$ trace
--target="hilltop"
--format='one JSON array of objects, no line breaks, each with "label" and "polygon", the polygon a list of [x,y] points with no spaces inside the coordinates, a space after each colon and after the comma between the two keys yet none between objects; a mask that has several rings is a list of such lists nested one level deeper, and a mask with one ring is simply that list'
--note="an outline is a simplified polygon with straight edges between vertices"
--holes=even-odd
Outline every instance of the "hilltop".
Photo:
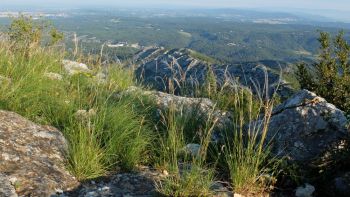
[{"label": "hilltop", "polygon": [[[255,61],[227,64],[191,49],[183,48],[169,50],[163,47],[145,47],[133,53],[128,61],[107,61],[101,48],[101,55],[82,53],[77,44],[72,50],[66,50],[63,41],[64,34],[54,28],[46,29],[28,18],[20,17],[14,21],[0,41],[0,196],[179,196],[293,196],[302,197],[315,195],[346,196],[349,192],[350,141],[348,97],[349,66],[348,61],[350,48],[340,32],[332,45],[339,51],[330,50],[329,46],[322,43],[329,43],[329,34],[321,32],[320,41],[322,46],[320,60],[314,65],[300,64],[296,65],[279,61]],[[336,69],[344,69],[344,72],[332,72]]]}]

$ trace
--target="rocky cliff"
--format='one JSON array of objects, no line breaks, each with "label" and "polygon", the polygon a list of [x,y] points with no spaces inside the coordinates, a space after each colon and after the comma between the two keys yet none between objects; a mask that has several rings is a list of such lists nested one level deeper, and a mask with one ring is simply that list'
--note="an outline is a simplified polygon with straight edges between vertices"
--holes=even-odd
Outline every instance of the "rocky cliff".
[{"label": "rocky cliff", "polygon": [[277,91],[282,98],[285,99],[292,94],[294,90],[289,82],[287,82],[281,73],[286,73],[291,72],[289,65],[284,62],[271,61],[249,62],[239,64],[225,65],[206,61],[205,58],[197,58],[193,51],[186,49],[179,49],[167,50],[163,48],[153,47],[147,47],[137,53],[134,58],[136,66],[136,75],[138,79],[160,91],[170,92],[169,87],[169,80],[175,85],[175,93],[180,94],[182,88],[186,87],[192,90],[206,82],[209,70],[215,75],[219,87],[228,83],[232,86],[238,86],[248,87],[255,92],[262,92],[265,84],[268,84],[270,93]]}]

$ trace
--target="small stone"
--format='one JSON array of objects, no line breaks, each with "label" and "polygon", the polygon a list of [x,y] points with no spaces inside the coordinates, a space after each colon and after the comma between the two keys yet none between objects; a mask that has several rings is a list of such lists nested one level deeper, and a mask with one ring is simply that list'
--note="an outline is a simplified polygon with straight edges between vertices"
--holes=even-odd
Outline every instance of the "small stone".
[{"label": "small stone", "polygon": [[107,191],[111,189],[107,186],[105,186],[101,189],[104,191]]},{"label": "small stone", "polygon": [[297,188],[295,193],[296,197],[312,197],[313,192],[314,194],[315,188],[315,187],[307,183],[303,186],[301,186]]},{"label": "small stone", "polygon": [[64,67],[69,75],[73,75],[81,73],[85,73],[87,74],[92,72],[88,67],[86,64],[81,63],[68,60],[63,60],[62,63]]},{"label": "small stone", "polygon": [[54,80],[61,81],[63,78],[63,76],[57,73],[49,72],[48,73],[44,73],[44,76],[52,80]]},{"label": "small stone", "polygon": [[80,120],[89,120],[89,119],[94,117],[94,115],[95,117],[97,113],[96,110],[92,109],[88,110],[90,111],[84,110],[79,110],[75,113],[75,117]]},{"label": "small stone", "polygon": [[4,161],[5,160],[10,160],[10,155],[6,153],[2,153],[2,155],[1,155]]},{"label": "small stone", "polygon": [[187,144],[184,148],[184,150],[190,154],[191,156],[195,157],[199,157],[200,150],[201,146],[198,144]]},{"label": "small stone", "polygon": [[106,78],[107,80],[107,77],[104,73],[100,72],[101,73],[97,73],[95,76],[96,82],[100,84],[106,83],[107,82]]},{"label": "small stone", "polygon": [[334,183],[335,191],[338,195],[345,196],[348,194],[350,194],[350,172],[346,172],[348,173],[345,173],[341,176],[334,179]]},{"label": "small stone", "polygon": [[94,197],[99,195],[96,193],[97,192],[92,191],[87,193],[87,197]]},{"label": "small stone", "polygon": [[164,170],[162,171],[163,175],[168,176],[169,174],[167,170]]},{"label": "small stone", "polygon": [[97,113],[96,110],[92,109],[91,108],[88,112],[88,116],[91,118],[95,116],[96,116]]},{"label": "small stone", "polygon": [[13,185],[15,185],[18,179],[16,177],[12,177],[10,178],[9,179],[10,183]]},{"label": "small stone", "polygon": [[11,81],[11,79],[0,75],[0,84],[5,83],[10,83]]},{"label": "small stone", "polygon": [[62,189],[55,189],[56,194],[63,194],[64,193]]}]

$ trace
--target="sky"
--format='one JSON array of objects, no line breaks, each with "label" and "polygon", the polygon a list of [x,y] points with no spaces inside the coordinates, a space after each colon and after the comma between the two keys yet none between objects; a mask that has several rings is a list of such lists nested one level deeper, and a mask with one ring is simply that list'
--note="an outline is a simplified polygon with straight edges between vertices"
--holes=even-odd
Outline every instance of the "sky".
[{"label": "sky", "polygon": [[132,6],[139,7],[147,5],[149,7],[167,7],[171,6],[182,7],[194,7],[217,8],[227,8],[231,7],[240,8],[277,8],[281,9],[285,8],[306,9],[329,9],[346,11],[350,11],[350,0],[0,0],[0,5],[7,6],[13,5],[32,6],[40,7],[41,6],[86,6],[90,5],[109,6]]},{"label": "sky", "polygon": [[341,21],[350,22],[350,0],[0,0],[0,10],[18,8],[24,9],[37,8],[83,8],[90,7],[124,8],[122,7],[141,8],[145,7],[148,8],[195,8],[233,8],[256,9],[260,11],[273,11],[293,13],[299,13],[317,15],[335,19]]}]

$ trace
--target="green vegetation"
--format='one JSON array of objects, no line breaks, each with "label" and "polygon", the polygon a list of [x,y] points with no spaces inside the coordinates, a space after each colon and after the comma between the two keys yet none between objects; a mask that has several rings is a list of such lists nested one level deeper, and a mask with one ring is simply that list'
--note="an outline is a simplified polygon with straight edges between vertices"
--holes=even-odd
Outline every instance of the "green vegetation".
[{"label": "green vegetation", "polygon": [[[258,100],[259,105],[257,109],[261,112],[263,111],[263,115],[254,112],[253,103],[255,102],[252,95],[248,95],[242,90],[236,93],[237,101],[234,103],[237,114],[236,112],[234,116],[234,126],[232,132],[233,139],[230,138],[226,140],[224,151],[225,158],[228,165],[228,169],[234,190],[238,193],[250,196],[254,196],[266,192],[268,192],[275,183],[278,170],[278,164],[280,160],[269,158],[270,149],[267,145],[266,138],[273,105],[273,101]],[[264,117],[259,121],[253,121],[258,119],[258,115]],[[247,122],[249,123],[248,127],[245,131],[244,128]]]},{"label": "green vegetation", "polygon": [[200,60],[205,62],[209,64],[213,64],[218,63],[218,60],[215,60],[215,59],[201,53],[197,52],[193,50],[188,50],[190,51],[190,55],[192,58]]},{"label": "green vegetation", "polygon": [[320,36],[319,41],[321,45],[321,52],[319,56],[318,62],[311,66],[307,66],[304,62],[298,65],[298,69],[297,76],[300,83],[301,87],[314,92],[348,113],[350,113],[350,65],[349,61],[350,53],[350,46],[344,38],[344,32],[340,32],[332,41],[329,33],[320,32]]},{"label": "green vegetation", "polygon": [[[210,189],[214,181],[214,170],[205,164],[209,144],[211,139],[213,122],[210,117],[203,125],[204,127],[200,132],[200,136],[195,136],[199,133],[198,127],[199,121],[195,124],[193,124],[193,117],[201,117],[195,110],[190,114],[180,113],[186,109],[175,110],[175,106],[173,105],[163,118],[167,132],[160,136],[159,140],[161,147],[157,150],[159,157],[158,165],[165,169],[166,172],[169,172],[169,176],[163,181],[158,184],[157,188],[160,193],[169,196],[209,196],[212,192]],[[194,149],[187,147],[190,144],[194,145],[194,143],[198,143],[198,147]]]},{"label": "green vegetation", "polygon": [[[212,143],[212,135],[217,121],[214,117],[214,110],[205,118],[195,110],[190,113],[185,113],[186,109],[180,109],[173,104],[168,111],[162,112],[162,122],[156,122],[152,112],[157,111],[152,100],[140,97],[136,92],[126,95],[120,93],[131,86],[138,86],[134,81],[133,71],[116,64],[105,67],[108,76],[104,79],[99,57],[89,57],[78,55],[80,61],[88,62],[92,72],[69,74],[62,66],[62,60],[67,56],[73,56],[57,46],[39,46],[37,37],[32,35],[41,35],[46,32],[52,37],[54,45],[61,37],[61,33],[53,31],[40,31],[30,18],[20,18],[15,20],[9,31],[10,41],[0,41],[0,108],[16,112],[38,123],[52,125],[61,130],[69,142],[68,168],[79,180],[83,180],[100,177],[118,169],[125,170],[133,170],[139,164],[151,165],[168,173],[157,185],[158,191],[162,194],[173,196],[207,196],[213,193],[211,189],[217,177],[228,171],[230,175],[227,179],[235,191],[249,194],[268,191],[274,184],[273,179],[277,171],[274,160],[269,160],[269,148],[264,144],[273,102],[253,97],[250,91],[240,89],[227,91],[217,90],[215,76],[208,76],[208,84],[198,89],[200,95],[206,95],[232,111],[234,116],[233,127],[227,129],[227,138],[224,143]],[[249,126],[247,138],[243,136],[243,126],[257,118],[260,114],[263,118],[261,123]],[[30,54],[24,49],[12,48],[22,42],[29,44]],[[209,153],[212,146],[222,152],[214,157]],[[197,151],[190,150],[189,144],[199,145]],[[264,173],[269,174],[269,181],[262,175]],[[221,167],[227,165],[227,170]],[[222,161],[224,165],[217,165]]]},{"label": "green vegetation", "polygon": [[42,38],[42,32],[43,28],[42,25],[33,22],[32,19],[33,18],[29,18],[22,16],[18,20],[14,20],[10,27],[9,28],[9,36],[10,40],[14,43],[13,47],[17,50],[21,50],[23,51],[25,56],[29,56],[31,52],[31,50],[35,48],[39,45]]},{"label": "green vegetation", "polygon": [[[199,52],[214,59],[230,64],[240,62],[266,60],[281,60],[291,62],[299,61],[301,58],[309,60],[314,60],[314,54],[316,54],[318,46],[316,29],[322,29],[334,33],[338,29],[298,24],[273,25],[267,24],[259,24],[248,22],[242,22],[235,20],[226,20],[222,18],[216,18],[210,14],[206,17],[197,17],[195,13],[192,17],[184,17],[180,14],[171,12],[169,16],[157,17],[157,11],[151,12],[146,14],[137,11],[138,15],[132,15],[124,11],[107,12],[96,9],[97,10],[83,10],[78,14],[71,14],[69,18],[56,18],[52,19],[54,24],[62,31],[66,32],[67,46],[71,47],[70,43],[73,35],[67,32],[75,32],[81,36],[85,35],[87,37],[81,38],[81,43],[84,51],[88,53],[93,51],[99,53],[100,48],[104,41],[109,40],[116,42],[123,41],[130,43],[138,43],[142,46],[158,45],[168,49],[179,48],[188,48]],[[178,32],[182,30],[187,33],[187,36]],[[245,11],[237,15],[247,15]],[[231,15],[235,12],[234,10],[227,14]],[[349,39],[349,33],[345,36]],[[117,17],[118,23],[115,22]],[[259,16],[263,18],[266,16]]]},{"label": "green vegetation", "polygon": [[[10,43],[1,43],[0,60],[0,75],[8,81],[5,85],[1,85],[0,106],[3,109],[14,111],[29,118],[33,121],[52,125],[62,130],[69,141],[69,167],[78,179],[94,178],[105,174],[108,170],[113,169],[117,166],[127,169],[131,169],[137,164],[145,160],[144,154],[150,142],[150,133],[143,121],[143,117],[133,110],[135,103],[132,98],[126,98],[114,99],[111,94],[121,91],[134,84],[132,72],[122,69],[117,65],[112,66],[108,72],[112,73],[105,82],[99,83],[94,73],[100,73],[99,65],[94,65],[95,69],[91,75],[82,73],[71,76],[65,73],[61,65],[64,53],[57,51],[50,47],[42,48],[38,46],[32,48],[30,57],[23,55],[26,51],[12,49]],[[22,18],[14,21],[14,24],[26,24],[32,22]],[[18,40],[12,36],[15,46],[20,42],[31,42],[22,39],[20,35]],[[49,73],[59,74],[63,79],[53,79],[49,77]],[[25,32],[33,32],[25,28]],[[35,38],[32,42],[38,42]]]}]

